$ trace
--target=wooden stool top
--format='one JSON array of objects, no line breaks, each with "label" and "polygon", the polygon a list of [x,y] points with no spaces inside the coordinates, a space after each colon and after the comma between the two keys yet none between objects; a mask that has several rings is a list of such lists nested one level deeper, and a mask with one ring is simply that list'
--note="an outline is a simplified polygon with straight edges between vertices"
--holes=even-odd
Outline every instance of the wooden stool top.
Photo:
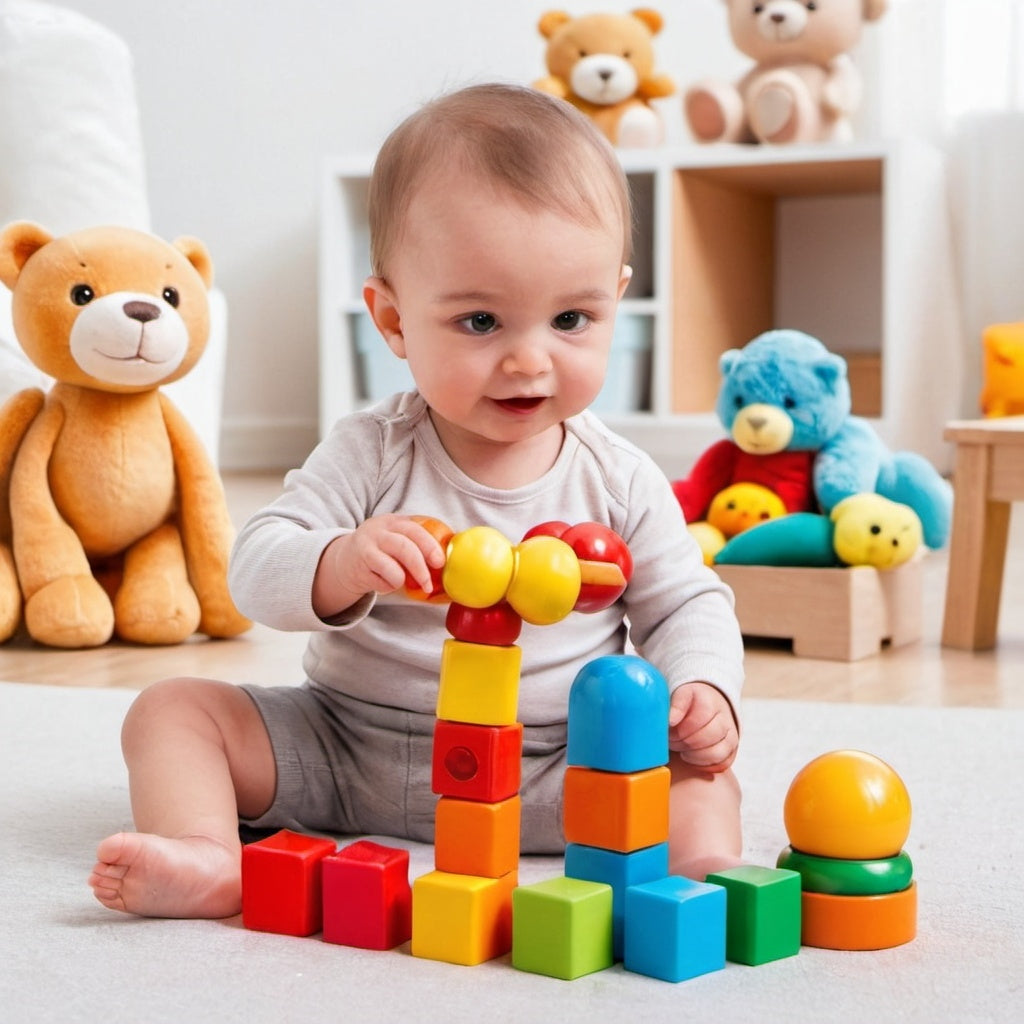
[{"label": "wooden stool top", "polygon": [[1011,416],[970,420],[952,421],[946,425],[943,436],[945,440],[957,443],[993,445],[1017,445],[1024,444],[1024,416]]}]

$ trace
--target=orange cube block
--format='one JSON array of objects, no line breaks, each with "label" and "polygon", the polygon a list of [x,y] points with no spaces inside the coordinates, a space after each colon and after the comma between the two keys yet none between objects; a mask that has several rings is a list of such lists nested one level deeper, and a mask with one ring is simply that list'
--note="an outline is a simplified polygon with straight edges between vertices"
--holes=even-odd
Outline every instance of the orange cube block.
[{"label": "orange cube block", "polygon": [[437,870],[452,873],[497,878],[515,870],[519,862],[521,798],[517,796],[492,804],[443,796],[437,804],[435,822],[435,866]]},{"label": "orange cube block", "polygon": [[670,770],[664,766],[632,773],[616,773],[576,766],[566,768],[563,796],[563,827],[566,841],[626,853],[667,841],[669,833],[669,800]]},{"label": "orange cube block", "polygon": [[803,945],[838,950],[873,950],[890,948],[910,942],[916,935],[917,905],[917,884],[913,882],[909,887],[899,892],[866,896],[843,896],[803,891],[801,903],[801,941]]}]

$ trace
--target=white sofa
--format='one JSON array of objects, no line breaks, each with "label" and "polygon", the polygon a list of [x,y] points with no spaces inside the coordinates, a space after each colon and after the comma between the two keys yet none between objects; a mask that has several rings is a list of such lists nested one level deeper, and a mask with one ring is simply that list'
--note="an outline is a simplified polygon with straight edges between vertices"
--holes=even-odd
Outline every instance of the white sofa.
[{"label": "white sofa", "polygon": [[[113,223],[151,231],[149,206],[132,56],[123,40],[111,30],[75,12],[33,0],[0,0],[0,225],[23,219],[35,220],[57,235],[90,226]],[[222,292],[211,292],[211,336],[206,353],[189,375],[165,389],[199,434],[212,458],[217,461],[227,336],[227,306]],[[48,386],[48,381],[24,356],[15,339],[10,314],[10,292],[0,284],[0,402],[26,386]],[[192,233],[192,225],[181,225],[172,234]]]}]

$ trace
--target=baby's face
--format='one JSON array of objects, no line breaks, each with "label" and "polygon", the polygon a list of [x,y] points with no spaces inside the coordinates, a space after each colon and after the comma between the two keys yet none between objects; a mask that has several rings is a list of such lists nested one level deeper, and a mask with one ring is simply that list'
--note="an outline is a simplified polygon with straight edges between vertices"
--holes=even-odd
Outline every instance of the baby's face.
[{"label": "baby's face", "polygon": [[400,315],[401,330],[387,339],[396,353],[407,359],[418,388],[432,410],[434,421],[450,454],[458,463],[464,445],[514,445],[546,438],[561,441],[561,421],[587,407],[603,385],[617,303],[629,279],[629,270],[621,265],[622,229],[611,213],[602,227],[585,226],[558,211],[527,208],[512,196],[464,176],[439,177],[416,193],[387,277]]}]

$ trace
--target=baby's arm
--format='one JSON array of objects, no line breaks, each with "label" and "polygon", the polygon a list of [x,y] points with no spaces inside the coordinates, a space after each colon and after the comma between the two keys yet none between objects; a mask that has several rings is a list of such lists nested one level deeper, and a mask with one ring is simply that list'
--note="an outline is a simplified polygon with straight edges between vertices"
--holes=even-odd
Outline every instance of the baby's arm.
[{"label": "baby's arm", "polygon": [[721,691],[706,682],[691,682],[679,686],[672,695],[669,713],[669,748],[687,764],[711,773],[720,773],[729,768],[735,759],[738,745],[738,730],[730,703]]},{"label": "baby's arm", "polygon": [[445,562],[445,551],[426,529],[410,517],[393,514],[370,517],[354,530],[334,539],[323,551],[313,580],[312,597],[314,612],[324,620],[330,620],[371,592],[386,594],[397,590],[407,582],[407,576],[424,590],[431,592],[430,567],[440,568]]}]

